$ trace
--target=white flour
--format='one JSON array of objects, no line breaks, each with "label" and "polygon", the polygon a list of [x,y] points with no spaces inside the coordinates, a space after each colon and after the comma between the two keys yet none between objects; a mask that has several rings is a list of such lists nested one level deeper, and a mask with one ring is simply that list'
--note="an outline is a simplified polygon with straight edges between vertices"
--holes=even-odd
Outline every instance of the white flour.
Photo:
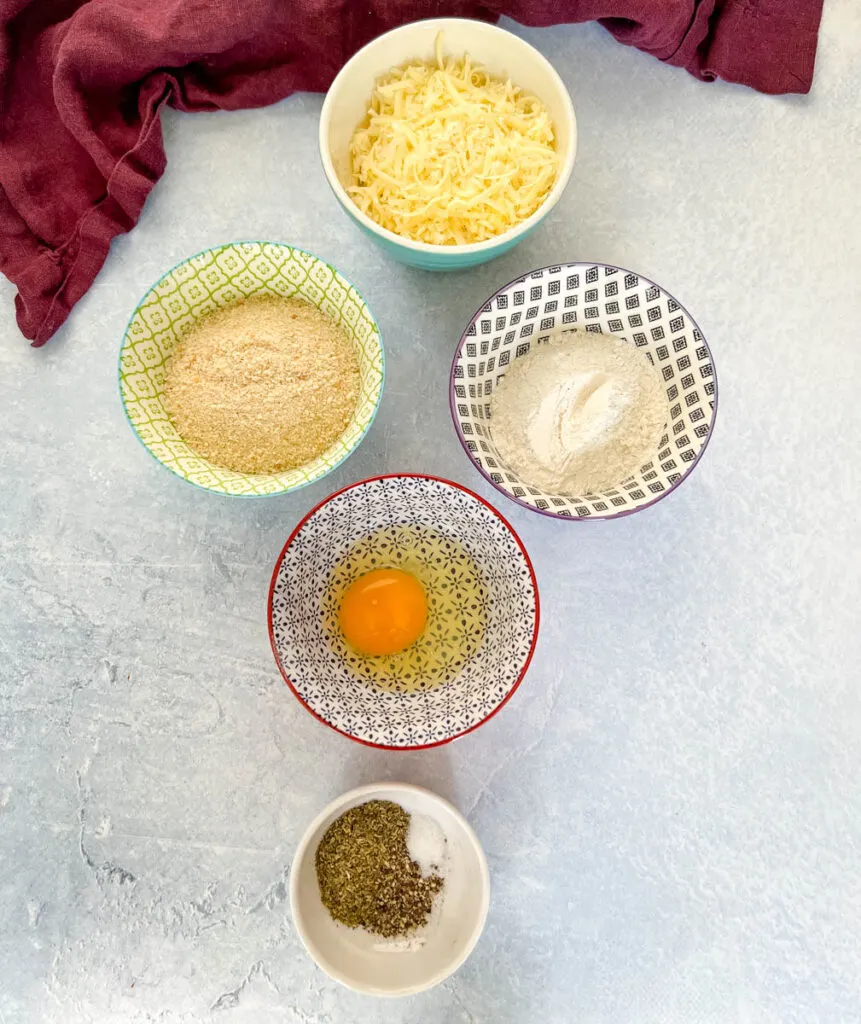
[{"label": "white flour", "polygon": [[668,417],[668,403],[660,375],[641,351],[616,336],[573,330],[558,335],[515,360],[495,390],[491,402],[491,436],[503,461],[527,484],[547,492],[576,495],[601,492],[618,485],[654,457]]}]

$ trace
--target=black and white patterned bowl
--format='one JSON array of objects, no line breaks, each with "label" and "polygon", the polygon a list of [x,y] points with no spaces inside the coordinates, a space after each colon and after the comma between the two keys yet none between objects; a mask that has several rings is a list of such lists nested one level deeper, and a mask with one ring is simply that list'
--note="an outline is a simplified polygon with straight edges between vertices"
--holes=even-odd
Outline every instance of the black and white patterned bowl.
[{"label": "black and white patterned bowl", "polygon": [[[570,519],[607,519],[627,515],[652,505],[675,489],[690,473],[704,453],[713,427],[717,405],[717,382],[711,352],[695,321],[674,297],[643,276],[615,266],[589,263],[571,263],[539,269],[510,283],[494,294],[475,314],[462,337],[453,360],[450,382],[450,405],[456,431],[473,464],[497,489],[522,505],[546,515]],[[575,329],[614,334],[643,349],[665,381],[668,404],[668,426],[652,457],[638,472],[617,487],[598,494],[582,495],[549,494],[527,484],[502,461],[492,441],[489,425],[492,393],[511,361],[528,353],[533,345],[546,341],[554,332]]]},{"label": "black and white patterned bowl", "polygon": [[[455,483],[420,475],[391,475],[361,481],[329,496],[303,519],[288,540],[276,564],[270,588],[268,613],[271,644],[280,671],[300,702],[321,721],[350,738],[369,745],[390,749],[416,749],[440,745],[479,727],[508,701],[525,675],[535,647],[539,621],[539,599],[534,571],[523,544],[506,520],[481,497]],[[481,647],[453,679],[429,690],[406,693],[387,692],[359,678],[334,651],[324,630],[322,607],[330,572],[356,542],[381,528],[404,525],[427,526],[460,542],[480,569],[489,592],[486,629]]]}]

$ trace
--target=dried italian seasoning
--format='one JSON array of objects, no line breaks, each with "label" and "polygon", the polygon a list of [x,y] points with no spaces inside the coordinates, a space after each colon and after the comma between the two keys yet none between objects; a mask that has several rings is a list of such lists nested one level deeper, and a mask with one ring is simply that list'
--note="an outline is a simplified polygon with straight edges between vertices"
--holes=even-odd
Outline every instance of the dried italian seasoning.
[{"label": "dried italian seasoning", "polygon": [[316,870],[322,902],[334,919],[350,927],[360,927],[386,938],[404,936],[426,923],[436,895],[443,886],[443,879],[437,874],[423,876],[420,866],[409,856],[407,841],[410,816],[402,807],[392,801],[372,800],[346,811],[326,831],[316,851]]}]

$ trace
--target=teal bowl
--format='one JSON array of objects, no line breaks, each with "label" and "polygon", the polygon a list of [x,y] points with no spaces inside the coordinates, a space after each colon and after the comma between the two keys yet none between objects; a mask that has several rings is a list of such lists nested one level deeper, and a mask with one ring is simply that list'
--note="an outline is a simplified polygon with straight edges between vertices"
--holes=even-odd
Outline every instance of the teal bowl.
[{"label": "teal bowl", "polygon": [[396,261],[430,271],[451,271],[471,267],[490,261],[513,248],[533,231],[538,221],[512,238],[509,232],[497,239],[489,240],[489,244],[481,243],[482,247],[472,245],[452,247],[424,245],[422,252],[406,247],[403,239],[379,227],[370,226],[357,208],[347,198],[346,202],[339,197],[343,208],[358,227],[390,257]]},{"label": "teal bowl", "polygon": [[[430,271],[452,271],[474,266],[501,256],[527,237],[556,205],[571,177],[577,146],[577,124],[572,101],[559,75],[543,55],[516,35],[494,25],[466,19],[442,18],[410,23],[378,37],[355,54],[340,71],[326,95],[320,117],[319,144],[322,165],[331,189],[348,215],[391,259]],[[459,246],[434,245],[414,241],[387,230],[360,211],[347,193],[351,180],[349,148],[353,134],[366,115],[367,105],[377,79],[394,67],[412,60],[432,60],[437,34],[442,33],[445,52],[459,55],[465,52],[495,75],[505,77],[543,101],[554,123],[561,166],[555,184],[541,207],[529,218],[500,235],[478,243]]]}]

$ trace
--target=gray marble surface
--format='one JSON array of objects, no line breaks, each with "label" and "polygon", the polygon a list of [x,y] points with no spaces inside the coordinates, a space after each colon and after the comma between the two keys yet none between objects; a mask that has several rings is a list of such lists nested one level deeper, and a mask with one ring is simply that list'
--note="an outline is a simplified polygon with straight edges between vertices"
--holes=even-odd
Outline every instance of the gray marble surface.
[{"label": "gray marble surface", "polygon": [[[774,99],[722,84],[709,86],[614,43],[596,26],[526,32],[564,74],[578,110],[582,143],[571,186],[546,226],[500,262],[449,278],[392,266],[349,225],[327,189],[314,151],[320,96],[300,96],[260,112],[165,117],[169,168],[133,233],[115,241],[106,267],[61,334],[42,351],[28,349],[11,319],[12,287],[1,287],[0,452],[0,1024],[111,1022],[370,1024],[798,1024],[861,1022],[861,704],[859,700],[859,318],[861,135],[857,98],[861,12],[855,0],[827,2],[812,96]],[[296,519],[331,490],[368,474],[421,470],[464,482],[498,503],[520,532],[535,562],[546,612],[534,667],[511,703],[483,729],[446,748],[402,756],[361,748],[315,723],[282,684],[269,648],[264,607],[272,565]],[[713,445],[689,482],[656,508],[617,523],[557,524],[517,508],[484,485],[462,453],[450,423],[445,382],[454,345],[470,314],[497,285],[540,265],[574,259],[607,260],[652,276],[686,303],[712,343],[722,394]],[[380,414],[361,450],[328,479],[293,496],[247,503],[206,494],[165,473],[132,437],[118,399],[115,357],[128,314],[147,287],[171,264],[208,245],[237,238],[274,238],[307,247],[338,266],[366,295],[385,333],[390,373]],[[329,981],[305,955],[290,922],[284,887],[295,842],[320,807],[348,787],[382,778],[418,782],[450,797],[471,819],[488,853],[493,889],[487,930],[469,962],[438,990],[400,1002],[363,999]]]}]

